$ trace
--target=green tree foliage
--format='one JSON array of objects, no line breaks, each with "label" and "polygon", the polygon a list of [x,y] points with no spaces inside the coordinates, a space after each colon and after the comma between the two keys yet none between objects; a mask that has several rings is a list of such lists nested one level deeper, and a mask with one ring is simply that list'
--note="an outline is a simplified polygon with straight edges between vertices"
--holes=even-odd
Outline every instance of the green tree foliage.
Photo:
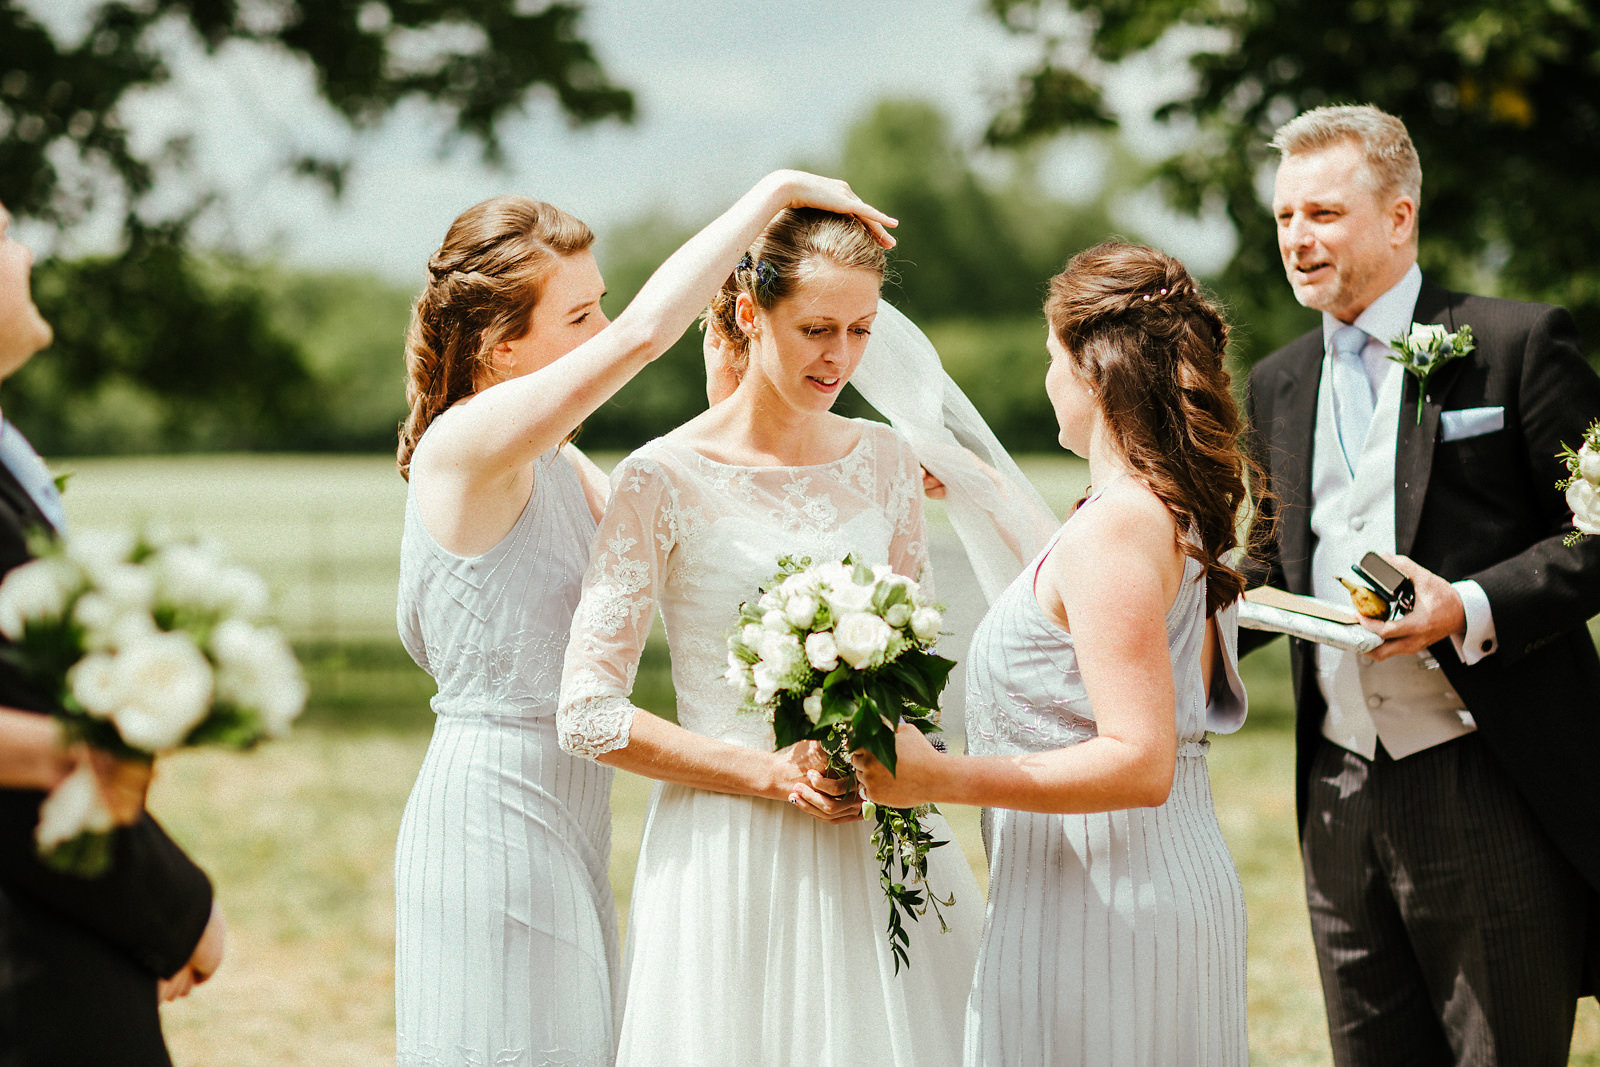
[{"label": "green tree foliage", "polygon": [[[1002,178],[985,177],[974,168],[971,150],[954,139],[947,119],[935,106],[921,101],[899,99],[880,102],[850,129],[839,158],[802,164],[812,170],[843,175],[862,196],[900,219],[885,296],[926,328],[948,367],[1010,448],[1054,451],[1057,430],[1042,384],[1046,362],[1041,309],[1046,282],[1073,252],[1103,238],[1111,229],[1104,200],[1080,206],[1065,204],[1042,192],[1027,154],[1009,157]],[[585,447],[628,450],[675,426],[705,407],[705,383],[699,330],[692,330],[587,421],[580,441]],[[651,214],[620,230],[600,235],[599,261],[608,285],[607,311],[613,314],[627,303],[652,272],[692,231],[674,220]],[[846,392],[835,409],[846,415],[870,412],[854,392]]]},{"label": "green tree foliage", "polygon": [[385,451],[393,447],[397,425],[405,413],[402,351],[411,298],[404,288],[368,276],[278,271],[209,257],[176,267],[165,259],[185,254],[169,245],[147,246],[143,255],[46,262],[35,269],[35,301],[57,328],[57,343],[4,385],[6,412],[24,416],[29,436],[45,454],[187,451]]},{"label": "green tree foliage", "polygon": [[[265,293],[188,250],[188,228],[209,193],[186,207],[153,196],[164,177],[182,168],[188,148],[182,135],[162,142],[126,125],[122,104],[171,77],[165,52],[176,31],[213,52],[231,43],[270,48],[312,65],[321,95],[355,127],[374,123],[405,99],[427,98],[451,117],[455,133],[480,143],[488,160],[499,158],[498,123],[537,96],[551,96],[573,123],[632,118],[632,96],[610,83],[578,30],[579,4],[527,5],[514,0],[141,0],[107,0],[91,7],[82,36],[64,42],[39,23],[18,0],[0,0],[0,199],[15,216],[71,226],[107,203],[122,212],[124,241],[119,255],[39,268],[40,304],[58,331],[56,346],[7,385],[7,408],[49,451],[282,446],[285,439],[305,447],[346,447],[382,421],[392,437],[391,403],[340,377],[328,354],[300,348],[296,323],[278,321],[285,309],[325,310],[333,292]],[[283,167],[339,187],[349,160],[334,154],[299,154],[282,160]],[[341,389],[336,408],[329,395],[307,389],[311,382]],[[386,342],[397,377],[401,333]],[[334,428],[335,417],[361,429]]]},{"label": "green tree foliage", "polygon": [[[124,123],[119,104],[138,91],[161,85],[171,77],[161,31],[180,27],[212,53],[231,43],[251,43],[310,62],[323,98],[355,126],[370,125],[406,98],[426,98],[449,112],[459,132],[479,141],[492,158],[500,150],[496,125],[540,92],[551,94],[574,123],[633,116],[632,94],[609,83],[588,44],[578,35],[579,4],[555,3],[530,12],[516,0],[289,0],[269,4],[238,0],[106,0],[95,7],[82,39],[64,44],[30,15],[18,0],[0,0],[0,197],[17,216],[75,223],[111,181],[126,203],[130,233],[147,228],[145,197],[159,168],[181,161],[186,146],[181,138],[146,146]],[[349,160],[328,154],[305,154],[284,161],[287,165],[337,184]],[[101,180],[88,187],[69,179],[82,166]]]},{"label": "green tree foliage", "polygon": [[1245,311],[1260,315],[1256,351],[1283,341],[1285,283],[1277,260],[1272,220],[1257,191],[1275,161],[1266,144],[1276,126],[1302,110],[1323,104],[1369,102],[1401,117],[1413,134],[1424,168],[1421,258],[1424,269],[1443,282],[1569,306],[1592,345],[1600,338],[1600,270],[1592,253],[1600,231],[1591,203],[1600,147],[1600,9],[1585,0],[1359,0],[1338,4],[1293,0],[988,0],[993,12],[1007,27],[1040,40],[1042,59],[991,125],[990,138],[1009,142],[1112,121],[1100,84],[1110,66],[1151,49],[1171,33],[1192,47],[1193,84],[1156,114],[1197,132],[1189,148],[1162,163],[1159,178],[1172,204],[1192,212],[1220,200],[1240,233],[1239,250],[1223,282]]},{"label": "green tree foliage", "polygon": [[140,243],[126,255],[42,264],[35,272],[35,301],[57,331],[53,349],[6,384],[6,413],[16,413],[43,452],[103,452],[209,448],[251,448],[279,438],[301,421],[308,380],[296,343],[272,322],[255,286],[223,281],[192,264],[182,250],[169,243]]},{"label": "green tree foliage", "polygon": [[1006,179],[987,179],[974,169],[971,151],[953,138],[946,118],[935,106],[919,100],[890,99],[879,103],[848,133],[838,170],[867,201],[881,205],[900,220],[889,298],[918,321],[965,316],[1036,315],[1042,303],[1043,285],[1073,252],[1104,237],[1112,229],[1103,202],[1073,208],[1049,197],[1040,189],[1030,159],[1017,157]]}]

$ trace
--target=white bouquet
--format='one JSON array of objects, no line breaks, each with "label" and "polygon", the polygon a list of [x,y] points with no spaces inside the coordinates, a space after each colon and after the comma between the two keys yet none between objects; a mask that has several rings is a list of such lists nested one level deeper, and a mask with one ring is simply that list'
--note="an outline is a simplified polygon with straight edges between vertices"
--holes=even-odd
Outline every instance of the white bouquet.
[{"label": "white bouquet", "polygon": [[[279,631],[258,622],[267,602],[267,587],[255,573],[227,563],[209,546],[186,542],[157,543],[141,538],[85,530],[65,540],[51,539],[35,543],[36,558],[10,571],[0,583],[0,631],[9,643],[0,652],[53,701],[70,737],[126,759],[147,759],[176,748],[207,744],[244,748],[285,733],[306,702],[307,685],[295,655]],[[43,802],[37,837],[41,856],[60,868],[88,876],[102,872],[109,862],[111,820],[85,763]]]},{"label": "white bouquet", "polygon": [[1574,532],[1567,536],[1564,543],[1570,546],[1577,543],[1583,536],[1600,534],[1600,420],[1595,420],[1586,431],[1577,451],[1566,445],[1558,456],[1567,466],[1570,477],[1557,484],[1557,488],[1565,491],[1566,501],[1573,513]]},{"label": "white bouquet", "polygon": [[[868,750],[893,773],[896,763],[894,732],[902,719],[925,732],[938,731],[938,697],[955,662],[931,653],[944,619],[940,607],[925,602],[917,582],[882,566],[870,569],[847,558],[813,566],[809,558],[782,558],[775,578],[756,600],[741,604],[738,628],[729,636],[726,681],[741,691],[749,709],[762,712],[772,724],[779,749],[803,740],[817,740],[827,752],[831,771],[841,777],[851,773],[849,756],[856,748]],[[863,804],[863,817],[876,823],[873,839],[883,869],[882,883],[890,904],[888,932],[897,968],[908,962],[902,914],[917,920],[931,904],[944,927],[939,908],[951,906],[953,898],[941,901],[926,885],[927,853],[946,842],[935,840],[920,819],[935,808],[899,809]]]}]

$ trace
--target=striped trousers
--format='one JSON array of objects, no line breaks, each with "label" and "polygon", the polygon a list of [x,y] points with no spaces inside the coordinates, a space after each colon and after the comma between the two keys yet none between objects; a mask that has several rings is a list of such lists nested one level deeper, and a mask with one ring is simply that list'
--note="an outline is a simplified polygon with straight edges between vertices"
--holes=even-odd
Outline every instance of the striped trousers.
[{"label": "striped trousers", "polygon": [[1475,733],[1396,761],[1380,748],[1372,762],[1324,740],[1314,758],[1302,844],[1307,896],[1336,1065],[1564,1065],[1568,1059],[1582,966],[1589,890],[1552,842]]}]

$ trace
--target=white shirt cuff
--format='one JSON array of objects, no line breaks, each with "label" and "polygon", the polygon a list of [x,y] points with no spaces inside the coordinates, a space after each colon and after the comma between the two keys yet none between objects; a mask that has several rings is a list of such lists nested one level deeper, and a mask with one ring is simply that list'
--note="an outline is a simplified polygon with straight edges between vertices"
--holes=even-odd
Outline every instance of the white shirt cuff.
[{"label": "white shirt cuff", "polygon": [[1451,583],[1461,599],[1466,620],[1466,635],[1452,635],[1451,640],[1459,657],[1464,664],[1470,666],[1498,649],[1494,623],[1488,598],[1478,583],[1472,580],[1463,580]]}]

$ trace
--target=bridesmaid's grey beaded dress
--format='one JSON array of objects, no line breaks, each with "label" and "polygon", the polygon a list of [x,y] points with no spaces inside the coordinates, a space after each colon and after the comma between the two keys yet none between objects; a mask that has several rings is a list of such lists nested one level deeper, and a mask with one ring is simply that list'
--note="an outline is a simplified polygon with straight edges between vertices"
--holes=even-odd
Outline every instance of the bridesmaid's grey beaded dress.
[{"label": "bridesmaid's grey beaded dress", "polygon": [[562,661],[596,526],[574,467],[554,449],[538,459],[532,494],[516,524],[498,545],[477,557],[455,556],[428,536],[413,494],[407,493],[397,624],[408,652],[437,682],[435,731],[403,816],[396,853],[396,1022],[398,1064],[602,1067],[613,1062],[613,986],[618,950],[615,907],[608,878],[612,770],[568,754],[557,743],[554,715]]},{"label": "bridesmaid's grey beaded dress", "polygon": [[[1240,883],[1213,809],[1206,759],[1208,710],[1199,670],[1205,629],[1205,588],[1199,563],[1186,558],[1183,585],[1165,620],[1177,697],[1178,761],[1171,795],[1160,807],[1068,815],[989,809],[984,813],[990,863],[989,900],[978,965],[967,1010],[965,1061],[971,1067],[1058,1065],[1233,1065],[1247,1062],[1244,905]],[[1066,747],[1096,735],[1096,722],[1079,673],[1072,637],[1046,616],[1034,596],[1034,579],[1055,538],[996,600],[973,636],[966,697],[969,754],[1035,753]],[[1228,666],[1226,692],[1210,710],[1212,729],[1228,733],[1242,725],[1245,708],[1236,669],[1236,627],[1231,608],[1218,615]]]}]

